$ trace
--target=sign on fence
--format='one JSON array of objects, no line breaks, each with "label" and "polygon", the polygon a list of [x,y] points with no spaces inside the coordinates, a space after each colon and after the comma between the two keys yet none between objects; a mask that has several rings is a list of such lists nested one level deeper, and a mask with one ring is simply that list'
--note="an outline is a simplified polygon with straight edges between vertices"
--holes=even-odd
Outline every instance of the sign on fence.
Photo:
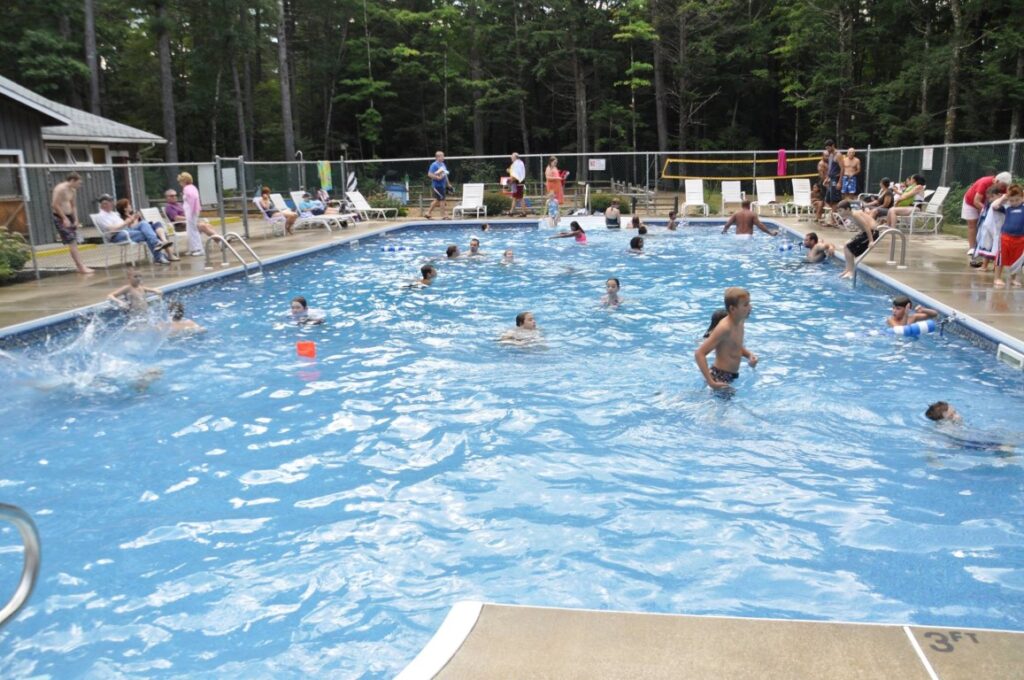
[{"label": "sign on fence", "polygon": [[606,171],[606,159],[602,158],[592,158],[588,160],[588,169],[591,171]]}]

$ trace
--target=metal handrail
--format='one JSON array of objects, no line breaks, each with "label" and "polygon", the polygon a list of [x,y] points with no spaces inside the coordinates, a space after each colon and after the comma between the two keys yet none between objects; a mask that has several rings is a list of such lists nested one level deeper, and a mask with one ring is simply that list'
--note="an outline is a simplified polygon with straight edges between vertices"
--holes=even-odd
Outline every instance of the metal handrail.
[{"label": "metal handrail", "polygon": [[232,231],[225,234],[225,238],[229,241],[233,238],[240,242],[247,251],[254,259],[261,273],[263,272],[263,262],[261,259],[242,236],[236,232]]},{"label": "metal handrail", "polygon": [[[229,232],[223,236],[218,234],[211,235],[207,240],[207,244],[211,241],[219,242],[222,246],[222,265],[227,263],[226,255],[224,255],[224,250],[230,251],[243,267],[244,272],[248,277],[249,271],[249,265],[233,246],[232,247],[230,242],[232,238],[237,239],[254,258],[261,274],[263,270],[263,265],[262,261],[256,254],[244,239],[235,232]],[[210,257],[211,251],[206,247],[205,268],[209,269],[213,267],[210,263]]]},{"label": "metal handrail", "polygon": [[896,264],[895,256],[896,238],[898,236],[901,243],[901,249],[899,262],[896,268],[901,269],[906,269],[906,259],[907,239],[905,234],[898,229],[892,228],[888,228],[879,233],[879,235],[869,247],[858,257],[854,259],[852,284],[854,288],[856,286],[858,266],[879,243],[883,241],[886,236],[891,236],[889,258],[886,263],[890,265]]},{"label": "metal handrail", "polygon": [[38,531],[31,517],[19,507],[11,505],[0,503],[0,520],[9,521],[17,527],[21,535],[24,548],[24,562],[20,581],[11,600],[0,610],[0,628],[18,612],[25,604],[33,592],[39,573],[41,557],[41,544]]}]

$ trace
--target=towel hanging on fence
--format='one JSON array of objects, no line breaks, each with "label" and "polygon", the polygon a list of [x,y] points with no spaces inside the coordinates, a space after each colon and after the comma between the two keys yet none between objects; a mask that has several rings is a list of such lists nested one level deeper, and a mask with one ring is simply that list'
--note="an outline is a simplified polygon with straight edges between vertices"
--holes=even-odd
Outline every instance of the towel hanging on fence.
[{"label": "towel hanging on fence", "polygon": [[787,175],[787,164],[786,153],[785,149],[779,148],[778,152],[777,171],[776,176],[783,176]]},{"label": "towel hanging on fence", "polygon": [[321,188],[327,191],[333,190],[332,174],[330,164],[330,162],[325,160],[317,161],[317,169]]}]

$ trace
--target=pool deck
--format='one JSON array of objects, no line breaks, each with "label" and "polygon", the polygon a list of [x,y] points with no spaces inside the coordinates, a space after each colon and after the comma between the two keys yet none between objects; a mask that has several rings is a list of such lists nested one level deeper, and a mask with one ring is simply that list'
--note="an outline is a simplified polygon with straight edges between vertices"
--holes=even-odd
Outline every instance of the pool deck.
[{"label": "pool deck", "polygon": [[[1016,340],[1019,347],[1024,340],[1024,288],[995,289],[992,285],[992,274],[969,268],[965,240],[941,234],[936,236],[914,236],[908,238],[907,269],[901,269],[886,263],[889,249],[886,243],[868,255],[866,264],[876,272],[888,276],[961,313],[974,318]],[[0,287],[0,330],[19,330],[12,327],[102,302],[107,294],[124,283],[124,268],[119,262],[119,251],[110,252],[111,267],[104,267],[105,252],[101,246],[86,246],[82,252],[86,263],[97,270],[95,274],[85,276],[75,273],[65,250],[57,248],[43,252],[39,258],[41,268],[47,271],[45,278]],[[398,225],[423,221],[411,218],[397,221],[372,221],[329,233],[325,229],[301,230],[294,236],[276,238],[255,234],[249,243],[263,260],[295,254],[360,235],[370,235]],[[204,259],[185,257],[170,266],[159,267],[149,263],[139,264],[147,287],[162,288],[200,279],[214,272],[235,267],[234,261],[222,268],[220,256],[215,254],[213,271],[204,268]],[[766,217],[802,234],[812,230],[841,249],[852,234],[789,217]],[[240,225],[232,224],[228,229],[238,229]],[[502,220],[490,220],[496,225]]]},{"label": "pool deck", "polygon": [[827,678],[831,680],[865,680],[883,678],[906,680],[975,680],[979,678],[1020,678],[1024,672],[1024,633],[956,628],[612,612],[457,602],[432,639],[399,676],[398,680],[485,678],[544,678],[600,680],[605,678],[730,680]]}]

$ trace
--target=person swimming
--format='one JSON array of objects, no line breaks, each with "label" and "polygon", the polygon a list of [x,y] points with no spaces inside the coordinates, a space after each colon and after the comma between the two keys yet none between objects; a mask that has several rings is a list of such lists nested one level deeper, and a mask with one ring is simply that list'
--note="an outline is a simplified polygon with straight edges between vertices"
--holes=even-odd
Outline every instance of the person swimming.
[{"label": "person swimming", "polygon": [[572,221],[570,224],[570,231],[564,233],[564,231],[549,237],[549,239],[564,238],[575,238],[576,243],[587,244],[587,238],[585,232],[581,226],[577,221]]},{"label": "person swimming", "polygon": [[297,296],[290,302],[290,313],[294,321],[300,325],[318,325],[324,323],[323,313],[318,310],[311,310],[308,306],[307,300],[302,296]]}]

